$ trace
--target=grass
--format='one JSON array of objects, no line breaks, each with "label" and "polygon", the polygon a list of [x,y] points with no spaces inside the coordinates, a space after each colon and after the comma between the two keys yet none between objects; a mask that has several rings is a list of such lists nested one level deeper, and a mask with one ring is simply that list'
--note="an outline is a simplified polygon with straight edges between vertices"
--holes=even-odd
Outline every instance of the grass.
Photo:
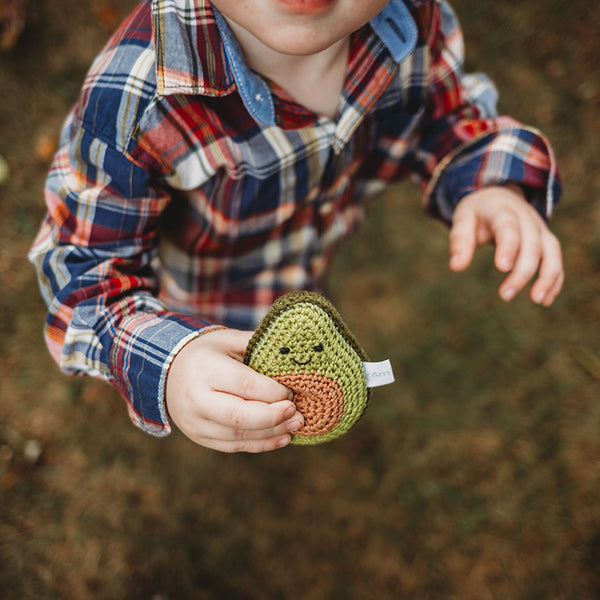
[{"label": "grass", "polygon": [[[599,18],[583,0],[484,3],[464,0],[455,4],[465,28],[470,66],[488,72],[502,89],[502,110],[543,129],[554,143],[565,181],[565,196],[552,225],[563,241],[568,283],[552,309],[536,308],[523,296],[506,306],[495,295],[501,277],[491,268],[491,249],[482,248],[468,272],[456,276],[447,270],[447,237],[444,227],[423,217],[418,193],[407,184],[396,187],[374,204],[364,230],[341,248],[331,276],[331,293],[341,313],[373,358],[393,360],[398,384],[377,390],[371,407],[355,431],[334,443],[314,448],[292,448],[263,456],[227,456],[197,448],[178,433],[163,441],[148,437],[130,425],[121,399],[101,382],[63,377],[48,357],[40,335],[44,312],[33,273],[24,258],[43,213],[41,191],[48,162],[39,144],[57,132],[91,60],[109,33],[111,4],[97,0],[40,1],[32,5],[29,26],[16,51],[1,58],[0,154],[10,163],[11,179],[1,187],[0,266],[3,283],[0,331],[0,588],[6,600],[99,598],[108,600],[211,599],[440,599],[591,600],[600,597],[600,301],[600,210],[596,201],[600,187],[596,150],[600,135]],[[117,11],[123,16],[134,1],[128,0]]]}]

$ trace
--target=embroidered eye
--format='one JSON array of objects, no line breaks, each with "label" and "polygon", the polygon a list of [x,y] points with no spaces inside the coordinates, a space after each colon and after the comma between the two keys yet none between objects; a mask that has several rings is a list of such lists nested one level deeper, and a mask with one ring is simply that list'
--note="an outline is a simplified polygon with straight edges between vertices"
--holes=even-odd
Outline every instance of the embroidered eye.
[{"label": "embroidered eye", "polygon": [[290,348],[286,347],[282,347],[281,349],[280,347],[280,354],[285,355],[289,353],[290,352]]},{"label": "embroidered eye", "polygon": [[315,346],[314,345],[313,350],[316,352],[322,352],[324,349],[322,344],[319,344]]}]

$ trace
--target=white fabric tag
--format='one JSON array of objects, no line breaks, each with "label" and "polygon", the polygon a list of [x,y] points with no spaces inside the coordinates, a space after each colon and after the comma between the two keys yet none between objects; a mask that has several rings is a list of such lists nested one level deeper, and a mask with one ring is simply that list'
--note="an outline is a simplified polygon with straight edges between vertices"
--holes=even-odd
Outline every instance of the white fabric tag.
[{"label": "white fabric tag", "polygon": [[366,378],[368,388],[378,387],[388,385],[394,383],[395,380],[390,360],[373,363],[374,362],[363,362]]}]

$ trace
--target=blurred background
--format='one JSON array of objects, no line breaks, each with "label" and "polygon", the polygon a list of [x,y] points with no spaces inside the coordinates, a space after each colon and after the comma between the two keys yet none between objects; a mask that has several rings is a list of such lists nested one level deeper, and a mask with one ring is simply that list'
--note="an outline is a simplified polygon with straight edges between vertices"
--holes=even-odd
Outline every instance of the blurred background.
[{"label": "blurred background", "polygon": [[65,378],[49,358],[41,337],[45,311],[26,254],[43,214],[42,187],[61,124],[77,93],[90,63],[111,32],[134,5],[135,0],[38,0],[29,3],[23,21],[9,18],[24,2],[1,0],[0,69],[0,275],[0,596],[7,599],[315,599],[596,599],[600,597],[600,229],[598,141],[600,137],[600,16],[589,0],[455,1],[465,31],[469,69],[488,72],[501,90],[501,110],[542,129],[553,142],[565,181],[565,195],[551,226],[563,242],[567,279],[563,294],[550,310],[532,306],[525,293],[507,306],[495,293],[502,277],[492,268],[492,249],[481,249],[471,269],[459,275],[448,272],[446,228],[422,215],[420,194],[408,184],[393,189],[374,205],[367,227],[341,250],[332,275],[331,298],[373,359],[392,359],[398,383],[378,390],[366,415],[348,436],[324,446],[292,448],[260,456],[224,455],[196,447],[179,433],[158,441],[131,426],[123,402],[109,386],[95,380]]}]

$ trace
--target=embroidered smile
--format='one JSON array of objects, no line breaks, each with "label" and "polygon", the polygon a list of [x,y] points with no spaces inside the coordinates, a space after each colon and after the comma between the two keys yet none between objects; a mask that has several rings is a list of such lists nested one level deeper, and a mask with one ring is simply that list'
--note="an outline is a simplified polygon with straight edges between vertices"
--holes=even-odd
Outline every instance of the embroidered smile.
[{"label": "embroidered smile", "polygon": [[299,361],[295,360],[297,359],[292,358],[292,361],[296,364],[300,366],[302,366],[306,365],[311,362],[311,358],[303,362]]},{"label": "embroidered smile", "polygon": [[[291,356],[291,360],[297,365],[300,366],[304,366],[310,363],[312,359],[311,357],[304,361],[300,361]],[[279,351],[281,355],[286,355],[291,352],[290,348],[286,347],[282,347]],[[319,344],[313,347],[313,351],[318,352],[322,352],[324,348],[322,344]]]}]

